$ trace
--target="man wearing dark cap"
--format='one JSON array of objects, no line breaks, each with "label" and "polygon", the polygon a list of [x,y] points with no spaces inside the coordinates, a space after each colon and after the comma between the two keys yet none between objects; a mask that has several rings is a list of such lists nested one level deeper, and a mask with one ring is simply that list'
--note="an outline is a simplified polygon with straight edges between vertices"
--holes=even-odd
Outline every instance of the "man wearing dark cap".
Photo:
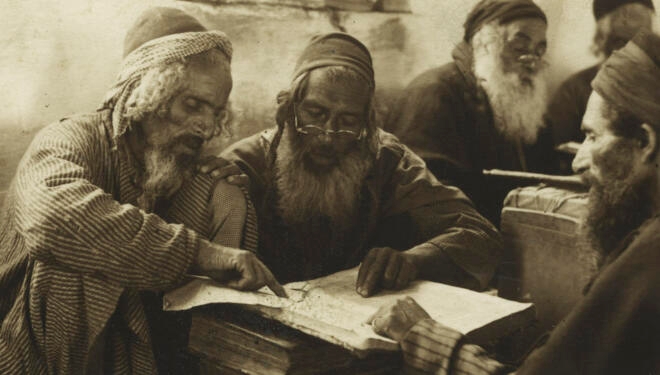
[{"label": "man wearing dark cap", "polygon": [[[615,52],[605,61],[592,84],[593,92],[589,99],[582,126],[586,136],[572,165],[576,173],[581,173],[589,186],[589,211],[585,222],[594,247],[601,250],[602,256],[600,271],[589,285],[583,299],[555,329],[545,344],[526,359],[517,374],[605,375],[610,374],[657,374],[660,370],[660,274],[658,270],[660,257],[660,36],[644,31],[639,33],[623,48]],[[507,368],[487,357],[483,349],[465,343],[460,334],[434,321],[412,299],[408,298],[380,310],[373,319],[374,330],[400,341],[407,363],[422,372],[438,374],[502,374]]]},{"label": "man wearing dark cap", "polygon": [[512,186],[485,180],[481,170],[496,168],[510,170],[549,172],[554,168],[551,136],[542,131],[542,114],[546,104],[546,85],[543,75],[547,22],[544,12],[530,0],[483,0],[476,4],[466,19],[464,38],[453,51],[453,62],[425,72],[413,80],[403,92],[386,126],[425,161],[432,172],[442,181],[461,188],[475,203],[478,210],[493,222],[498,223],[503,199]]},{"label": "man wearing dark cap", "polygon": [[21,161],[0,214],[0,374],[142,374],[187,372],[175,366],[187,334],[185,317],[165,315],[161,307],[161,292],[183,283],[189,273],[219,278],[238,289],[255,289],[267,285],[281,294],[282,288],[254,254],[238,247],[253,248],[249,214],[251,208],[239,188],[222,183],[216,186],[208,176],[193,173],[203,143],[221,130],[232,81],[230,70],[232,46],[224,33],[206,30],[196,19],[177,9],[157,8],[146,11],[127,35],[121,73],[101,109],[94,113],[68,117],[48,126],[36,136]]},{"label": "man wearing dark cap", "polygon": [[356,291],[366,297],[382,289],[400,289],[418,277],[481,289],[488,284],[500,256],[501,244],[494,227],[476,212],[471,203],[458,189],[440,184],[426,168],[422,160],[390,134],[379,129],[375,121],[373,100],[375,85],[371,55],[363,44],[348,34],[331,33],[314,37],[298,59],[290,89],[278,94],[277,126],[238,142],[226,150],[222,156],[237,163],[250,178],[251,195],[259,221],[259,255],[280,281],[311,279],[356,266],[362,262],[356,283]]},{"label": "man wearing dark cap", "polygon": [[[596,21],[596,31],[593,41],[592,50],[596,56],[604,60],[611,55],[613,51],[622,48],[641,28],[651,30],[654,13],[654,6],[652,0],[593,0],[593,11]],[[580,143],[584,137],[580,130],[582,119],[587,105],[587,101],[592,90],[590,84],[595,77],[600,65],[600,63],[573,74],[564,81],[551,100],[546,115],[546,121],[552,133],[555,146],[571,141]],[[570,162],[562,162],[561,173],[570,173]]]}]

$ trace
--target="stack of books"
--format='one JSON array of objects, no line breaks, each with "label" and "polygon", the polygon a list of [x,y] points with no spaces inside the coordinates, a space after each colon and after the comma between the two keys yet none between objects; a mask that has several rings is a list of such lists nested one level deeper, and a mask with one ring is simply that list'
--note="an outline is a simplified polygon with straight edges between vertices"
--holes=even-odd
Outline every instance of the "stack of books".
[{"label": "stack of books", "polygon": [[262,317],[256,312],[247,310],[238,306],[209,306],[194,311],[189,343],[189,351],[200,360],[200,375],[223,374],[287,374],[291,375],[336,374],[377,375],[394,374],[398,372],[402,363],[400,354],[391,352],[373,353],[361,358],[343,347],[334,345],[286,326],[276,321]]}]

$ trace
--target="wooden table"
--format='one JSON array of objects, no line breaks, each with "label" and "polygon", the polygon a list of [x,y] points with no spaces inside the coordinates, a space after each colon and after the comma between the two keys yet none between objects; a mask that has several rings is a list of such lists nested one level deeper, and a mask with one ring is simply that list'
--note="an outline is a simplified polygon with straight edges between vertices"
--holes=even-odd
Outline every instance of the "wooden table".
[{"label": "wooden table", "polygon": [[264,318],[255,313],[243,309],[239,306],[223,305],[212,305],[194,310],[189,345],[190,352],[200,360],[200,375],[221,374],[342,374],[386,375],[399,373],[402,363],[402,358],[399,352],[380,352],[371,354],[364,358],[360,358],[348,350],[300,332],[276,321]]}]

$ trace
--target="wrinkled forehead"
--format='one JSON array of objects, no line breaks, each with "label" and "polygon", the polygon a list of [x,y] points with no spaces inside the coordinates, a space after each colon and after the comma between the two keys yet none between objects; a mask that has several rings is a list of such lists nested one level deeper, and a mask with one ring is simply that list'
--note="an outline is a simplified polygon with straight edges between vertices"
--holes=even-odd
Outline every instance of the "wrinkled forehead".
[{"label": "wrinkled forehead", "polygon": [[582,132],[599,132],[612,131],[610,126],[613,108],[598,92],[592,91],[591,95],[590,95],[582,122]]}]

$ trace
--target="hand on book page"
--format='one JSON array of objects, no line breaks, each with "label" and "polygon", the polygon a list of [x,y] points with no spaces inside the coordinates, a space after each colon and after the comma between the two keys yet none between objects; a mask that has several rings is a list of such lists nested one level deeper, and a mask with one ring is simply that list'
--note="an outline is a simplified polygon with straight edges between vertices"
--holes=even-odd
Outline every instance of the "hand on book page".
[{"label": "hand on book page", "polygon": [[164,298],[164,310],[181,310],[211,303],[233,303],[251,305],[250,310],[254,310],[269,318],[274,319],[303,332],[354,351],[359,354],[372,350],[398,350],[398,344],[394,341],[376,334],[368,320],[381,307],[406,296],[414,298],[433,319],[464,334],[481,334],[486,341],[530,323],[534,317],[532,305],[505,300],[497,297],[447,285],[426,281],[414,281],[405,289],[399,291],[387,290],[369,298],[364,298],[354,291],[358,270],[354,268],[309,281],[290,283],[283,286],[291,298],[280,298],[263,290],[256,292],[243,292],[229,289],[205,280],[196,280],[176,290],[167,293]]},{"label": "hand on book page", "polygon": [[251,305],[256,305],[279,308],[293,304],[302,300],[305,294],[304,285],[291,285],[298,283],[287,284],[284,288],[288,297],[279,297],[271,290],[267,286],[255,291],[241,291],[226,286],[208,277],[193,275],[188,275],[192,280],[183,286],[173,290],[165,294],[163,300],[163,309],[172,311],[187,310],[197,306],[207,305],[213,303],[231,303]]},{"label": "hand on book page", "polygon": [[406,297],[384,305],[370,318],[370,322],[375,332],[382,335],[394,339],[399,343],[412,327],[420,321],[425,319],[429,319],[430,315],[410,297]]}]

